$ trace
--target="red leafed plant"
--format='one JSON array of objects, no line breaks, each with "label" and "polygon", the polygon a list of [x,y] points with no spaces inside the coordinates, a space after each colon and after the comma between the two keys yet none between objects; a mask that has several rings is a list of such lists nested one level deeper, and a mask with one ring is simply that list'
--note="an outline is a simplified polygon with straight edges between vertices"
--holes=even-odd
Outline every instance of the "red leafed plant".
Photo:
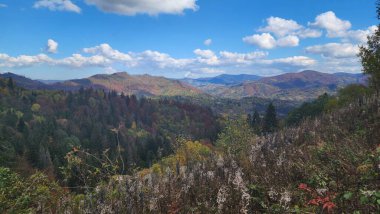
[{"label": "red leafed plant", "polygon": [[306,192],[310,195],[312,199],[310,199],[306,205],[321,206],[322,206],[322,210],[327,210],[328,213],[333,213],[334,208],[338,208],[337,207],[335,203],[330,200],[334,198],[335,198],[335,194],[328,192],[323,196],[319,195],[317,191],[316,190],[309,187],[308,186],[308,185],[304,183],[300,183],[302,184],[299,184],[298,189],[299,189]]}]

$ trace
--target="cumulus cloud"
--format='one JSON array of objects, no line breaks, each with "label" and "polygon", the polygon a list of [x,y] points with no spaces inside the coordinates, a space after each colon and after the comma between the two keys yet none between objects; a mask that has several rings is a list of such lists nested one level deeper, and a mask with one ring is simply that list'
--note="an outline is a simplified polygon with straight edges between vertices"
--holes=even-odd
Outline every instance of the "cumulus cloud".
[{"label": "cumulus cloud", "polygon": [[322,31],[315,29],[307,28],[299,24],[295,21],[290,19],[285,19],[278,17],[270,17],[266,19],[266,26],[258,29],[258,32],[262,32],[262,34],[252,34],[254,35],[244,37],[243,41],[249,44],[255,45],[261,48],[266,49],[272,49],[276,47],[294,47],[299,45],[300,39],[311,38],[316,38],[322,36]]},{"label": "cumulus cloud", "polygon": [[261,63],[266,64],[273,65],[275,64],[283,66],[300,67],[308,67],[316,64],[316,60],[313,59],[305,56],[292,56],[294,57],[278,58],[280,59],[265,60],[261,61]]},{"label": "cumulus cloud", "polygon": [[123,15],[133,16],[137,14],[146,14],[150,15],[167,14],[182,14],[186,10],[190,10],[197,11],[198,7],[195,0],[163,0],[159,1],[155,0],[84,0],[87,4],[95,6],[102,11],[116,14]]},{"label": "cumulus cloud", "polygon": [[243,41],[249,44],[258,46],[259,47],[265,49],[272,49],[276,47],[276,41],[274,37],[271,34],[267,33],[264,33],[260,34],[255,34],[251,36],[247,36],[243,38]]},{"label": "cumulus cloud", "polygon": [[208,65],[218,65],[220,62],[218,58],[214,52],[210,50],[205,50],[197,49],[193,52],[198,56],[197,58],[199,62],[204,63]]},{"label": "cumulus cloud", "polygon": [[100,55],[113,60],[119,61],[128,62],[132,61],[132,57],[129,54],[123,53],[119,51],[114,49],[108,44],[105,43],[98,46],[93,47],[89,48],[84,48],[83,51],[85,53],[91,54],[95,54]]},{"label": "cumulus cloud", "polygon": [[307,28],[304,28],[300,30],[296,33],[299,37],[304,39],[305,38],[318,38],[322,36],[322,32],[319,30]]},{"label": "cumulus cloud", "polygon": [[48,39],[46,47],[46,52],[51,53],[57,53],[58,49],[58,43],[52,39]]},{"label": "cumulus cloud", "polygon": [[261,59],[267,56],[269,54],[266,52],[259,51],[247,53],[240,53],[224,51],[221,51],[220,54],[221,61],[225,63],[226,64],[250,64],[254,63],[257,59]]},{"label": "cumulus cloud", "polygon": [[73,54],[72,56],[58,60],[57,60],[52,63],[56,65],[61,65],[79,68],[86,67],[94,67],[92,66],[101,67],[105,67],[111,63],[111,60],[105,57],[100,55],[96,55],[87,57],[80,54]]},{"label": "cumulus cloud", "polygon": [[212,39],[207,39],[204,41],[204,45],[209,46],[212,44]]},{"label": "cumulus cloud", "polygon": [[71,12],[80,13],[81,11],[81,9],[70,0],[39,0],[35,2],[33,7],[37,9],[42,8],[46,8],[52,11],[67,11]]},{"label": "cumulus cloud", "polygon": [[44,54],[39,54],[34,56],[22,55],[21,55],[17,57],[12,57],[6,54],[1,54],[0,52],[0,67],[23,67],[37,65],[35,64],[50,63],[54,61],[48,56]]},{"label": "cumulus cloud", "polygon": [[337,17],[334,12],[328,11],[317,16],[314,22],[309,24],[309,26],[317,27],[327,31],[326,36],[330,38],[341,38],[343,43],[352,42],[362,44],[367,41],[367,36],[374,33],[378,26],[371,26],[366,29],[352,30],[351,27],[351,23],[347,20],[343,20]]},{"label": "cumulus cloud", "polygon": [[24,55],[13,57],[6,54],[0,54],[0,69],[14,68],[15,69],[43,65],[54,67],[68,67],[77,69],[100,68],[105,72],[109,73],[121,70],[132,70],[150,72],[169,72],[167,71],[188,73],[188,75],[207,76],[223,73],[239,71],[248,73],[253,70],[259,72],[264,70],[273,72],[281,69],[291,71],[301,68],[306,68],[315,62],[309,58],[300,56],[287,58],[273,59],[267,59],[269,53],[261,51],[242,53],[223,51],[216,53],[211,50],[206,50],[198,49],[194,50],[194,57],[186,58],[177,58],[173,57],[168,54],[156,51],[148,50],[141,52],[131,52],[125,53],[113,48],[108,44],[101,44],[96,46],[83,49],[81,53],[75,53],[67,57],[58,59],[54,59],[44,54],[40,54],[33,56],[28,56]]},{"label": "cumulus cloud", "polygon": [[258,31],[261,32],[268,32],[272,33],[278,37],[283,37],[292,33],[302,28],[302,26],[297,23],[297,22],[293,20],[289,20],[277,17],[270,17],[266,20],[267,22],[267,26],[259,29]]},{"label": "cumulus cloud", "polygon": [[340,58],[344,58],[355,57],[359,53],[359,49],[358,45],[354,45],[349,43],[327,43],[329,44],[311,46],[306,48],[306,52],[309,53],[315,54],[319,54],[325,57]]},{"label": "cumulus cloud", "polygon": [[276,47],[294,47],[299,45],[299,39],[297,36],[291,35],[280,38],[277,41],[271,34],[267,33],[264,33],[260,34],[255,34],[251,36],[243,37],[243,41],[249,44],[258,46],[259,47],[265,49],[272,49]]},{"label": "cumulus cloud", "polygon": [[349,21],[340,19],[336,16],[334,12],[330,11],[318,15],[315,19],[315,22],[311,23],[308,24],[311,26],[318,27],[326,30],[327,32],[327,36],[330,37],[339,37],[344,36],[347,30],[351,28],[351,24]]},{"label": "cumulus cloud", "polygon": [[282,38],[290,35],[297,36],[303,38],[316,38],[321,36],[321,31],[315,29],[307,28],[299,24],[295,21],[290,19],[285,19],[278,17],[268,17],[270,18],[266,19],[267,24],[265,27],[259,28],[258,32],[271,33],[272,33],[278,38]]},{"label": "cumulus cloud", "polygon": [[293,36],[291,35],[289,36],[288,36],[281,38],[277,40],[276,45],[280,47],[294,47],[299,45],[299,38],[297,36]]},{"label": "cumulus cloud", "polygon": [[375,33],[377,26],[374,25],[369,27],[365,30],[353,30],[347,31],[343,38],[343,41],[348,41],[350,40],[355,41],[362,44],[365,43],[366,43],[367,39],[368,36]]},{"label": "cumulus cloud", "polygon": [[162,69],[167,68],[171,68],[180,69],[190,64],[195,60],[191,59],[177,59],[172,57],[168,54],[159,52],[157,51],[148,50],[141,53],[131,53],[134,57],[135,61],[137,61],[137,65],[144,65],[157,66],[157,67]]}]

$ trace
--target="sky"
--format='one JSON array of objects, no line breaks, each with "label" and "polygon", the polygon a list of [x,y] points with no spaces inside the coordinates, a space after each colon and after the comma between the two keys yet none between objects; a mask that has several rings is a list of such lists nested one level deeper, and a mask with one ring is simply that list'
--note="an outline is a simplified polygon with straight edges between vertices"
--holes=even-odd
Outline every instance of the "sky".
[{"label": "sky", "polygon": [[362,71],[357,55],[360,45],[366,44],[366,38],[377,29],[378,22],[375,9],[375,0],[0,0],[0,73],[11,72],[35,79],[61,80],[87,77],[98,73],[112,73],[125,71],[131,74],[147,74],[172,78],[191,78],[208,77],[223,74],[252,74],[267,76],[310,69],[328,73],[342,72],[357,73]]}]

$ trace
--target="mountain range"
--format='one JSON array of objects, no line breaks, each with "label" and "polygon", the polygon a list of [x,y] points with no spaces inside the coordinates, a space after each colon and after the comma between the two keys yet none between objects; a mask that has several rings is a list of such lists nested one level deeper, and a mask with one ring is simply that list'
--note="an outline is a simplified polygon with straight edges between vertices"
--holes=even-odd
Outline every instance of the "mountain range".
[{"label": "mountain range", "polygon": [[[221,77],[212,78],[207,82],[202,78],[200,82],[197,80],[184,80],[187,82],[200,89],[204,92],[211,95],[219,97],[230,98],[255,97],[271,98],[287,100],[306,100],[315,98],[324,93],[335,94],[338,89],[350,84],[366,84],[367,77],[362,74],[338,73],[331,74],[308,70],[295,73],[288,73],[270,77],[262,77],[253,75],[248,77],[255,80],[245,80],[244,78],[238,79],[239,78],[234,79],[235,84],[223,83],[223,81],[219,81],[216,83],[215,79],[220,79]],[[226,79],[230,79],[229,75],[225,75]]]},{"label": "mountain range", "polygon": [[334,94],[340,88],[350,84],[366,84],[367,77],[362,74],[336,73],[331,74],[308,70],[295,73],[289,73],[268,77],[264,77],[246,74],[234,75],[223,74],[215,77],[207,78],[192,79],[188,78],[179,80],[153,76],[149,75],[131,75],[125,72],[121,72],[112,74],[99,74],[87,78],[62,81],[45,81],[34,80],[18,75],[11,73],[0,74],[0,77],[7,78],[11,77],[19,86],[29,89],[60,90],[73,91],[82,88],[88,88],[101,89],[107,91],[113,90],[125,94],[135,94],[139,96],[211,96],[223,98],[230,98],[234,99],[248,97],[259,97],[264,98],[301,101],[315,98],[324,93]]}]

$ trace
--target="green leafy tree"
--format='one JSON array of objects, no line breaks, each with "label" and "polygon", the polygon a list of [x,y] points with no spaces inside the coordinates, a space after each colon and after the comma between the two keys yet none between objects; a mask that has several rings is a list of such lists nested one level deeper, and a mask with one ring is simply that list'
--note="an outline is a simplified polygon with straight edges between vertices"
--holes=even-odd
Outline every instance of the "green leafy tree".
[{"label": "green leafy tree", "polygon": [[[379,93],[380,87],[380,33],[379,26],[378,26],[374,34],[369,36],[368,35],[368,40],[366,45],[360,47],[360,50],[359,54],[363,68],[364,73],[369,75],[369,85],[375,89],[377,93]],[[377,18],[380,19],[380,1],[377,1]]]},{"label": "green leafy tree", "polygon": [[274,132],[278,127],[278,123],[276,111],[275,106],[274,107],[273,103],[270,103],[267,108],[263,123],[263,133],[267,133]]}]

